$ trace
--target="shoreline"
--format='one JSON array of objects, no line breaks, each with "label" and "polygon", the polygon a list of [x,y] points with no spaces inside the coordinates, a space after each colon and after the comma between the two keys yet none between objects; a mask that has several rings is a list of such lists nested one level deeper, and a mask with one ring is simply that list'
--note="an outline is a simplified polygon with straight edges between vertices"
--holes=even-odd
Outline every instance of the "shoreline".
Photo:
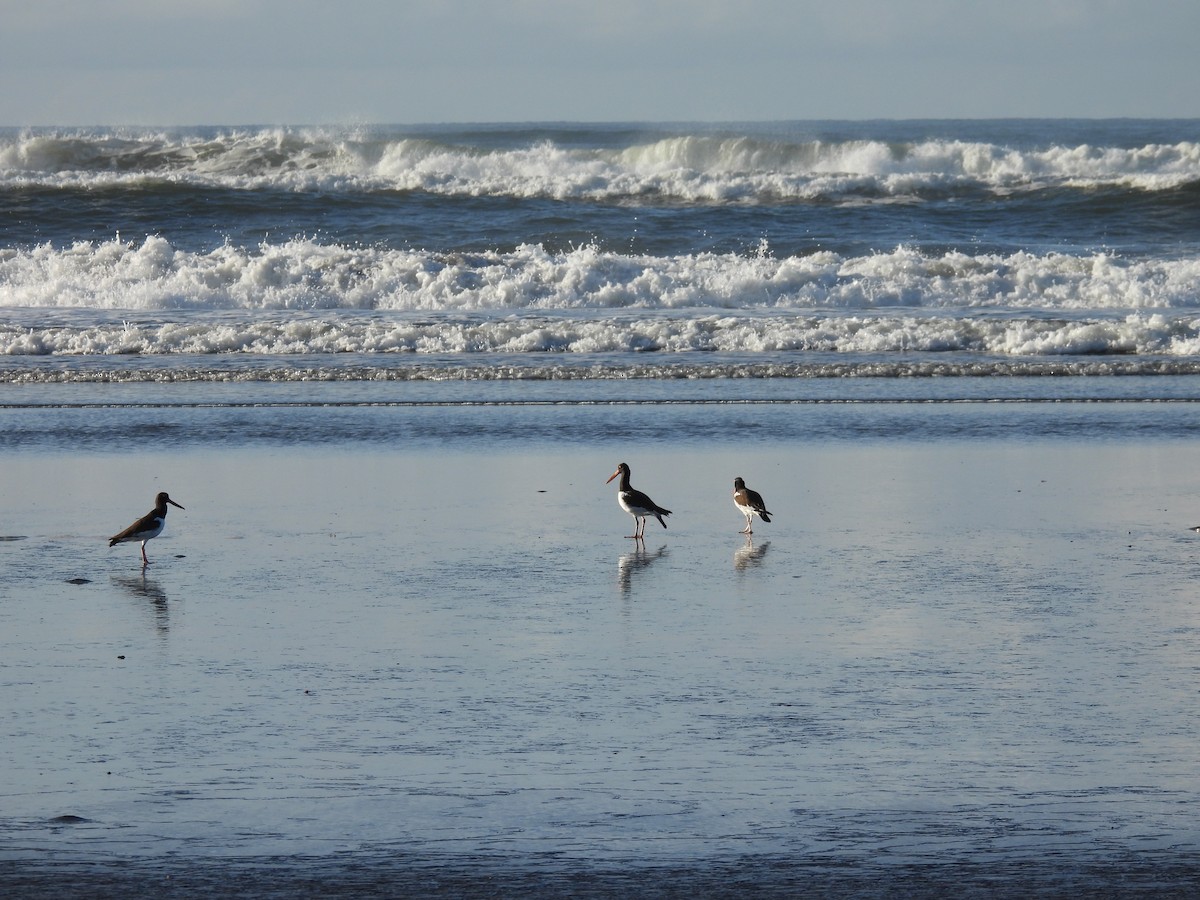
[{"label": "shoreline", "polygon": [[833,897],[1074,897],[1093,892],[1109,897],[1167,896],[1194,890],[1200,883],[1200,860],[1144,853],[1116,859],[1085,855],[1069,859],[1026,860],[995,864],[971,861],[855,865],[835,859],[748,857],[683,864],[671,861],[573,865],[571,861],[482,859],[474,862],[435,857],[419,858],[349,854],[330,858],[124,861],[81,864],[41,862],[29,864],[0,862],[0,874],[13,898],[72,897],[182,898],[208,896],[265,900],[276,898],[361,896],[484,897],[746,897],[793,897],[799,894]]}]

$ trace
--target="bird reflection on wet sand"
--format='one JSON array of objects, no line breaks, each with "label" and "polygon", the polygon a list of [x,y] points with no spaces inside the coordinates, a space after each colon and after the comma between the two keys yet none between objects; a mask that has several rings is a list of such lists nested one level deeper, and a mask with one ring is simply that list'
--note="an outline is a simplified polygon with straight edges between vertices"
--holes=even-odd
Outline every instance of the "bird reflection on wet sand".
[{"label": "bird reflection on wet sand", "polygon": [[136,599],[141,600],[149,600],[153,611],[156,628],[160,633],[164,634],[169,630],[167,594],[156,579],[148,577],[144,569],[140,575],[130,576],[111,576],[112,583],[117,586]]},{"label": "bird reflection on wet sand", "polygon": [[747,569],[760,566],[770,546],[770,540],[756,546],[751,538],[747,536],[746,542],[735,551],[734,558],[734,567],[739,572],[743,572]]},{"label": "bird reflection on wet sand", "polygon": [[655,553],[648,553],[645,549],[644,544],[639,541],[635,550],[621,555],[618,560],[618,584],[622,594],[628,594],[631,590],[634,573],[643,570],[655,561],[667,555],[667,547],[664,543]]}]

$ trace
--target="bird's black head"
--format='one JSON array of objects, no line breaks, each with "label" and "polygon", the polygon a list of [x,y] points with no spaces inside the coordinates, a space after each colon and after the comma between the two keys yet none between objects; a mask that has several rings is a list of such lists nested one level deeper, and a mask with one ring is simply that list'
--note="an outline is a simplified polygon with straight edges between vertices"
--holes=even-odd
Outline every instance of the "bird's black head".
[{"label": "bird's black head", "polygon": [[166,505],[169,504],[181,509],[185,509],[181,505],[171,499],[166,492],[160,492],[156,497],[156,508],[161,508],[165,510]]},{"label": "bird's black head", "polygon": [[624,476],[628,477],[630,470],[629,466],[625,463],[621,462],[614,473],[607,479],[606,483],[608,483],[619,476],[625,475]]}]

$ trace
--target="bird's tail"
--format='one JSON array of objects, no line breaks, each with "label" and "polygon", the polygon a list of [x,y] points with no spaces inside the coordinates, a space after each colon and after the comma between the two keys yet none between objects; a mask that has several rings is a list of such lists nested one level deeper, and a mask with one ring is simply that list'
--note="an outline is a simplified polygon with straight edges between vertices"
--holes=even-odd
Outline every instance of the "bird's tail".
[{"label": "bird's tail", "polygon": [[763,522],[767,523],[771,523],[770,515],[767,511],[763,510],[759,514]]},{"label": "bird's tail", "polygon": [[669,516],[673,513],[669,510],[661,507],[656,507],[655,511],[655,515],[660,524],[665,528],[667,528],[666,522],[664,520],[663,516]]}]

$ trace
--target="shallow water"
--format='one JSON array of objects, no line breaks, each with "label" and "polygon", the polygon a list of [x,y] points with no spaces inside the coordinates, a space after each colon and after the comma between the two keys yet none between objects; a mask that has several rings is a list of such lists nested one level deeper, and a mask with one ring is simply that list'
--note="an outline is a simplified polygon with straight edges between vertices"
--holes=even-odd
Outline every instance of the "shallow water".
[{"label": "shallow water", "polygon": [[[658,437],[600,438],[613,408],[537,406],[522,411],[537,426],[525,442],[480,436],[456,450],[423,443],[276,446],[214,438],[165,452],[9,451],[3,472],[6,513],[0,550],[4,717],[0,856],[13,878],[92,868],[102,885],[110,863],[133,861],[141,889],[206,867],[261,866],[261,893],[323,871],[329,890],[442,875],[446,892],[489,884],[548,892],[689,889],[732,885],[886,891],[888,883],[943,888],[957,877],[1059,890],[1127,881],[1150,890],[1164,871],[1176,888],[1197,870],[1196,694],[1200,622],[1194,608],[1196,475],[1190,446],[1147,429],[1098,440],[1056,436],[751,440],[668,446]],[[622,458],[633,466],[633,483],[675,511],[665,531],[652,522],[639,549],[605,479]],[[142,572],[136,546],[105,547],[105,538],[145,511],[160,488],[180,501]],[[729,497],[735,474],[763,492],[777,518],[747,539]],[[1138,404],[1170,435],[1190,430],[1191,404]],[[194,408],[185,417],[224,430],[226,410]],[[736,426],[723,405],[706,411],[711,429]],[[546,438],[559,428],[593,433],[590,441]],[[947,404],[939,415],[970,418],[971,405]]]}]

